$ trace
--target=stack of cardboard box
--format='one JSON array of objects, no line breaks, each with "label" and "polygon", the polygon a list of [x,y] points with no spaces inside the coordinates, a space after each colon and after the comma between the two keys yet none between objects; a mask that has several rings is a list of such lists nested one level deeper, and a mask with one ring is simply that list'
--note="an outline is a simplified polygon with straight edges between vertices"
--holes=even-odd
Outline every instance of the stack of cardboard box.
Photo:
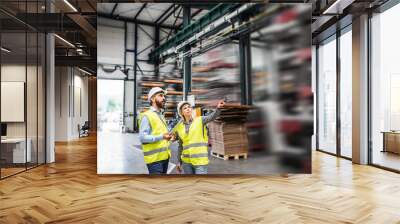
[{"label": "stack of cardboard box", "polygon": [[226,109],[222,109],[221,113],[218,119],[208,124],[208,127],[211,145],[211,153],[212,155],[226,160],[232,157],[236,159],[240,157],[247,158],[248,148],[248,140],[246,124],[246,119],[249,107],[247,106],[231,105],[227,104]]}]

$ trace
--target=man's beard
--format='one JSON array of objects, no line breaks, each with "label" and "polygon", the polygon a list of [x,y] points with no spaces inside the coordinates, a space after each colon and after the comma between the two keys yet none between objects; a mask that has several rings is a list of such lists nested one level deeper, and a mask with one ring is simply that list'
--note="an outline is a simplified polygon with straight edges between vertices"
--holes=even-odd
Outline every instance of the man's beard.
[{"label": "man's beard", "polygon": [[159,101],[155,100],[157,101],[155,102],[158,108],[159,108],[163,109],[165,105],[165,101]]}]

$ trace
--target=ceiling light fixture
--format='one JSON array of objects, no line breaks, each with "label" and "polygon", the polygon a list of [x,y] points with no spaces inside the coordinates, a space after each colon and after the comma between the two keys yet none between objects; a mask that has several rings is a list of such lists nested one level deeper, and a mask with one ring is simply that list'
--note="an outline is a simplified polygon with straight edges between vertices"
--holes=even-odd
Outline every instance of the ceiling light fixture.
[{"label": "ceiling light fixture", "polygon": [[75,45],[74,45],[65,39],[60,36],[56,34],[54,34],[57,38],[61,40],[68,45],[74,48],[75,48]]},{"label": "ceiling light fixture", "polygon": [[69,0],[64,0],[64,1],[74,12],[78,12],[78,10],[69,2],[67,1]]},{"label": "ceiling light fixture", "polygon": [[10,53],[12,51],[6,48],[2,47],[1,46],[1,51],[3,51],[7,53]]}]

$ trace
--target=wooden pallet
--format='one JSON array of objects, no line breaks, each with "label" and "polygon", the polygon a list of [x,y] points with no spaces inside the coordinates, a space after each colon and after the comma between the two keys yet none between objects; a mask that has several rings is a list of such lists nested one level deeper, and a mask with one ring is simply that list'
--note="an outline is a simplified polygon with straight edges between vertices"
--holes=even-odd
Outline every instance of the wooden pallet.
[{"label": "wooden pallet", "polygon": [[239,160],[240,158],[247,159],[247,153],[243,153],[233,154],[226,155],[220,154],[216,152],[211,152],[211,155],[217,158],[225,160],[233,159],[235,160]]}]

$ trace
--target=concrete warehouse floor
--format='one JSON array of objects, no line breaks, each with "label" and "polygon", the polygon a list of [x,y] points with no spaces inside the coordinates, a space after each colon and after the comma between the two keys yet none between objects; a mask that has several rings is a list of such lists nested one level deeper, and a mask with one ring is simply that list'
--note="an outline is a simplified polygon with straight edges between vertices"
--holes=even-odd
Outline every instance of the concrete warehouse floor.
[{"label": "concrete warehouse floor", "polygon": [[[138,134],[110,133],[98,132],[98,153],[98,164],[97,168],[98,174],[148,174],[147,168],[144,162]],[[291,171],[291,169],[287,167],[282,167],[279,163],[277,156],[271,156],[264,153],[260,152],[249,154],[248,159],[230,160],[226,161],[210,156],[209,174],[274,174]],[[177,152],[178,144],[174,142],[171,147],[172,151],[172,156],[171,163],[176,164],[177,162]],[[175,169],[172,173],[176,173]]]}]

